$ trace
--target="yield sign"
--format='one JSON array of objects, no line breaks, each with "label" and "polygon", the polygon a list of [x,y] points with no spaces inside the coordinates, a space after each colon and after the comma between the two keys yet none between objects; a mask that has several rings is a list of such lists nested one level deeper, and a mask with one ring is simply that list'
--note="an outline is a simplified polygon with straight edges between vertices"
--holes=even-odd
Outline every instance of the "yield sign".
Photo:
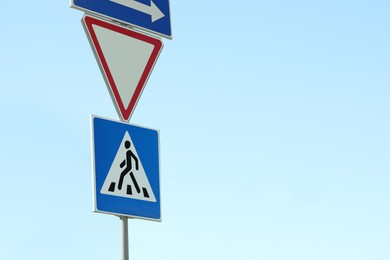
[{"label": "yield sign", "polygon": [[82,20],[85,30],[111,96],[119,116],[124,121],[129,121],[131,116],[155,64],[163,45],[160,39],[145,35],[121,26],[88,16],[84,16]]}]

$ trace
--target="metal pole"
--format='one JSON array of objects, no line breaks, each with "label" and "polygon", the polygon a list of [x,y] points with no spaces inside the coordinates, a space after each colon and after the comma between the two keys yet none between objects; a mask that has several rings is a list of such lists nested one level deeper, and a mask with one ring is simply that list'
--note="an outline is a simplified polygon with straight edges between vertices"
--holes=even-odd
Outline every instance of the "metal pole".
[{"label": "metal pole", "polygon": [[120,259],[125,260],[129,260],[129,249],[128,232],[128,218],[126,217],[120,217],[122,224],[122,258]]}]

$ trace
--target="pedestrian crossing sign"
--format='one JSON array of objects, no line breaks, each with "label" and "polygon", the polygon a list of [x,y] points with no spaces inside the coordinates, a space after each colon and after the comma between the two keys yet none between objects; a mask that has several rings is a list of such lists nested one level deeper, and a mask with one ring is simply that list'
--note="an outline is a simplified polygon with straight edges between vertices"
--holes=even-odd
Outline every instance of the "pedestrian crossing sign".
[{"label": "pedestrian crossing sign", "polygon": [[161,221],[160,198],[159,163],[159,131],[141,127],[126,123],[106,119],[92,115],[91,119],[92,131],[93,182],[94,198],[94,211],[97,212],[157,221]]}]

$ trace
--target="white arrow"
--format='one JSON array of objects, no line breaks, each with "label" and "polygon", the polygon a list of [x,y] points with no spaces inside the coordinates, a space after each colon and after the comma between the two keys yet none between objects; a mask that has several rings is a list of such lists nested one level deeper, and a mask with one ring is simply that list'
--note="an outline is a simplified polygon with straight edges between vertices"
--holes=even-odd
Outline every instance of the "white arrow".
[{"label": "white arrow", "polygon": [[151,4],[150,6],[145,4],[143,4],[134,0],[109,0],[111,1],[130,8],[147,14],[151,16],[152,23],[164,17],[165,16],[161,11],[154,3],[152,0],[151,0]]}]

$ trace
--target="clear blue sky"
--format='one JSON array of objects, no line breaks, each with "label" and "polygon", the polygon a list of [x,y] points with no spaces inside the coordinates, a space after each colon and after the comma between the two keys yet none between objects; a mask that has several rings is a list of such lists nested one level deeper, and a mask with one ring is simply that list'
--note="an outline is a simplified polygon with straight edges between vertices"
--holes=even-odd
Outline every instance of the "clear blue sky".
[{"label": "clear blue sky", "polygon": [[[173,40],[164,40],[164,48],[131,120],[135,124],[161,130],[162,223],[134,220],[129,222],[130,259],[203,260],[219,259],[310,260],[390,260],[390,133],[390,2],[385,0],[261,1],[177,1],[171,0]],[[0,84],[1,90],[0,115],[2,122],[0,130],[1,176],[0,201],[0,260],[34,259],[45,260],[93,260],[120,259],[120,223],[117,217],[92,212],[92,192],[90,114],[116,119],[116,113],[80,22],[82,12],[69,8],[68,1],[3,1],[0,19]]]}]

